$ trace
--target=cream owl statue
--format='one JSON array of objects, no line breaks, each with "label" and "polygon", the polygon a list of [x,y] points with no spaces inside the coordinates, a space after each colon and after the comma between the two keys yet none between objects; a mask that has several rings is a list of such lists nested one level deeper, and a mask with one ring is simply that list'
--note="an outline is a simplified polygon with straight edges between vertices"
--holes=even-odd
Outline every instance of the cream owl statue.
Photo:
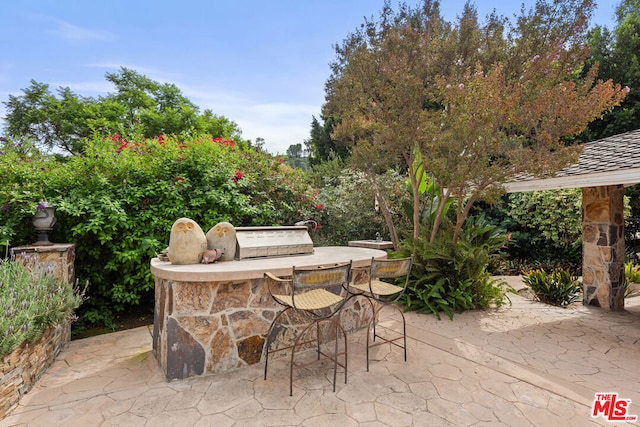
[{"label": "cream owl statue", "polygon": [[179,218],[173,225],[171,229],[168,252],[169,261],[173,264],[197,264],[201,262],[204,251],[207,249],[207,239],[201,227],[193,220],[186,218]]},{"label": "cream owl statue", "polygon": [[220,259],[220,261],[230,261],[235,258],[236,248],[236,231],[232,224],[225,222],[220,222],[207,232],[206,237],[208,249],[222,250],[223,254]]}]

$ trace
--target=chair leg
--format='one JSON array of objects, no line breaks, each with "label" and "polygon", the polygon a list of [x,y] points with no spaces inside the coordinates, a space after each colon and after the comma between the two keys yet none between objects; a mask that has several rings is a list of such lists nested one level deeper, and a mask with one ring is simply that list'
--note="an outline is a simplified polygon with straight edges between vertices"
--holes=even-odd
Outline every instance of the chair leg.
[{"label": "chair leg", "polygon": [[335,392],[336,386],[337,373],[338,359],[338,350],[339,326],[338,322],[335,322],[335,341],[334,360],[334,364],[333,385],[333,392]]},{"label": "chair leg", "polygon": [[370,331],[368,326],[367,332],[366,349],[366,371],[369,372],[369,337]]},{"label": "chair leg", "polygon": [[290,367],[289,365],[290,371],[290,396],[292,396],[293,390],[293,385],[292,387],[293,379],[293,373],[295,357],[295,352],[300,340],[309,329],[314,324],[312,323],[308,325],[295,337],[294,342],[291,348]]},{"label": "chair leg", "polygon": [[[320,325],[321,321],[315,321],[307,325],[300,333],[296,334],[293,344],[289,347],[280,349],[270,350],[269,349],[273,339],[272,334],[277,321],[289,308],[288,308],[277,314],[269,328],[265,345],[265,365],[264,378],[266,381],[268,369],[268,354],[291,347],[291,353],[289,366],[290,388],[290,396],[293,396],[293,372],[295,361],[296,348],[301,345],[301,341],[315,324],[316,330],[316,336],[317,356],[319,361],[322,355],[320,347],[321,337],[321,330]],[[337,376],[338,357],[339,346],[338,344],[340,331],[344,337],[345,354],[345,360],[344,364],[345,370],[345,385],[347,382],[347,362],[348,358],[347,347],[347,334],[340,323],[339,318],[328,320],[334,323],[335,335],[335,352],[333,357],[334,361],[333,390],[335,392]],[[308,343],[312,341],[303,341],[303,343]]]},{"label": "chair leg", "polygon": [[369,350],[371,346],[370,342],[372,326],[373,328],[373,332],[374,334],[373,339],[375,342],[375,322],[377,315],[377,311],[373,305],[372,303],[373,310],[372,315],[372,317],[368,324],[367,329],[366,352],[366,369],[368,373],[369,371]]},{"label": "chair leg", "polygon": [[320,360],[321,355],[320,346],[320,322],[315,322],[316,324],[316,338],[317,356],[317,360]]},{"label": "chair leg", "polygon": [[331,321],[334,324],[335,342],[333,358],[334,360],[333,388],[334,393],[336,389],[337,375],[337,368],[339,364],[338,360],[339,354],[339,342],[340,334],[341,332],[343,337],[344,343],[344,372],[344,381],[347,385],[348,361],[348,357],[347,336],[346,332],[342,326],[339,318]]},{"label": "chair leg", "polygon": [[374,316],[372,324],[373,334],[373,341],[375,342],[377,336],[376,327],[376,321],[375,316]]},{"label": "chair leg", "polygon": [[292,349],[291,359],[290,364],[290,396],[292,396],[292,391],[293,393],[292,386],[293,368],[294,361],[295,347],[295,345]]},{"label": "chair leg", "polygon": [[404,314],[404,313],[400,307],[394,304],[392,304],[393,307],[397,309],[399,314],[401,315],[403,326],[403,341],[404,359],[405,363],[407,360],[407,351],[406,330],[406,320]]},{"label": "chair leg", "polygon": [[[397,309],[401,316],[402,320],[402,333],[403,345],[401,346],[395,342],[399,338],[385,338],[381,336],[377,336],[376,327],[376,322],[379,317],[379,313],[387,304],[381,304],[378,308],[373,310],[373,315],[368,325],[367,332],[366,361],[367,371],[369,371],[369,348],[386,343],[392,344],[403,348],[405,363],[407,360],[407,345],[406,324],[406,320],[403,312],[401,308],[394,304],[390,304]],[[380,338],[382,342],[376,344],[374,343],[370,343],[370,339],[375,342],[376,337]],[[373,329],[373,334],[371,334],[371,329]]]},{"label": "chair leg", "polygon": [[403,325],[403,340],[404,358],[405,363],[407,360],[407,343],[406,324],[406,320],[404,314],[400,308],[398,307],[400,313],[402,317]]},{"label": "chair leg", "polygon": [[[291,347],[290,370],[290,396],[292,396],[292,392],[293,372],[295,357],[296,348],[300,345],[300,341],[308,332],[315,324],[319,334],[319,322],[315,321],[305,327],[295,338],[293,343]],[[317,336],[317,341],[319,346],[319,336]]]},{"label": "chair leg", "polygon": [[268,379],[267,378],[268,364],[268,359],[269,351],[267,348],[265,355],[265,365],[264,376],[264,380]]},{"label": "chair leg", "polygon": [[265,343],[265,361],[264,380],[268,379],[267,378],[268,364],[269,353],[274,351],[269,350],[272,339],[271,334],[275,325],[278,320],[285,312],[289,310],[289,307],[288,307],[278,313],[272,322],[267,332]]},{"label": "chair leg", "polygon": [[[345,376],[345,384],[347,384],[348,361],[348,349],[347,344],[348,346],[347,340],[347,336],[346,332],[339,322],[339,324],[338,325],[343,334],[344,340],[345,360],[344,364]],[[337,359],[337,352],[336,354],[336,361]]]},{"label": "chair leg", "polygon": [[358,295],[362,295],[370,305],[371,306],[371,310],[372,316],[369,322],[368,323],[368,329],[372,324],[374,333],[373,338],[374,342],[375,340],[375,325],[376,307],[372,297],[362,294],[356,294]]},{"label": "chair leg", "polygon": [[335,331],[336,337],[334,357],[334,383],[333,390],[335,393],[335,387],[337,376],[337,371],[339,352],[339,347],[338,343],[340,331],[343,337],[344,343],[344,383],[347,384],[348,368],[348,348],[347,335],[345,330],[341,323],[339,314],[335,322]]}]

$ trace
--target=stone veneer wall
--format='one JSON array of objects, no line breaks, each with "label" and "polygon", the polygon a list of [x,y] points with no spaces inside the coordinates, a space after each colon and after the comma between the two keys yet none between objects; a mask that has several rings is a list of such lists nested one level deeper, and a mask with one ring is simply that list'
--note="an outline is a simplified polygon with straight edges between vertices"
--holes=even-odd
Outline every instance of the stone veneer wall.
[{"label": "stone veneer wall", "polygon": [[[70,320],[59,325],[48,328],[38,340],[28,345],[24,343],[2,358],[0,366],[1,370],[0,381],[0,419],[12,409],[18,402],[22,395],[27,393],[53,362],[55,358],[70,340]],[[55,244],[51,246],[24,246],[12,248],[18,261],[26,255],[36,257],[37,264],[46,268],[50,266],[56,276],[73,285],[75,280],[74,270],[75,250],[75,244]]]},{"label": "stone veneer wall", "polygon": [[[158,362],[167,380],[178,379],[255,364],[261,362],[266,333],[274,317],[283,308],[274,302],[269,293],[264,278],[233,282],[181,282],[156,278],[153,347]],[[368,303],[361,305],[357,298],[342,311],[341,322],[347,331],[351,331],[365,326],[370,316]],[[276,341],[289,342],[291,327],[296,327],[296,319],[290,318],[288,324],[279,326]],[[368,280],[368,269],[354,269],[354,278],[359,282]]]},{"label": "stone veneer wall", "polygon": [[582,195],[583,223],[582,227],[583,247],[583,266],[584,304],[598,306],[614,310],[624,310],[624,286],[625,282],[624,273],[625,246],[624,239],[624,189],[622,185],[607,186],[583,188]]},{"label": "stone veneer wall", "polygon": [[70,322],[66,321],[62,324],[48,328],[40,338],[30,345],[24,343],[2,358],[0,365],[0,420],[13,408],[17,405],[21,397],[29,391],[52,363],[60,352],[70,340]]},{"label": "stone veneer wall", "polygon": [[36,246],[32,245],[22,246],[11,248],[15,256],[17,261],[26,256],[36,257],[38,265],[44,268],[51,268],[55,276],[62,279],[64,281],[73,285],[75,281],[75,272],[74,268],[75,256],[75,244],[55,244],[48,246]]}]

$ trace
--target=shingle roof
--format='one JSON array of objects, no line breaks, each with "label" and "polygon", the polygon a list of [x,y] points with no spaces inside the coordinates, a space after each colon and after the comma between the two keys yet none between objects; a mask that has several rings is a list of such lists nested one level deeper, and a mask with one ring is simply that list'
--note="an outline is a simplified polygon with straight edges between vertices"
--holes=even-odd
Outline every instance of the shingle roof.
[{"label": "shingle roof", "polygon": [[580,155],[578,162],[558,172],[553,178],[536,178],[529,176],[520,176],[504,185],[508,192],[515,192],[548,189],[592,187],[619,184],[628,185],[640,183],[640,129],[586,143],[583,151]]}]

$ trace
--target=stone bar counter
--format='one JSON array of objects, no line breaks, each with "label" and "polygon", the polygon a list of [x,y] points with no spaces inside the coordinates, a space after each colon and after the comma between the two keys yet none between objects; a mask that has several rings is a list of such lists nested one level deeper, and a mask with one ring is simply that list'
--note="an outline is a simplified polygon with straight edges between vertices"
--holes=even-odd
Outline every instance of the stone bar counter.
[{"label": "stone bar counter", "polygon": [[[353,261],[353,280],[360,283],[368,280],[368,270],[372,258],[383,259],[387,257],[386,251],[356,247],[316,247],[313,254],[270,258],[258,258],[219,262],[211,264],[176,265],[153,258],[151,262],[151,270],[155,277],[155,299],[153,345],[155,356],[167,380],[178,379],[237,368],[261,362],[266,332],[272,320],[282,308],[270,296],[263,273],[268,272],[278,276],[291,276],[293,267],[311,267]],[[353,331],[365,326],[370,315],[368,304],[361,304],[358,297],[343,308],[341,322],[347,331]]]}]

